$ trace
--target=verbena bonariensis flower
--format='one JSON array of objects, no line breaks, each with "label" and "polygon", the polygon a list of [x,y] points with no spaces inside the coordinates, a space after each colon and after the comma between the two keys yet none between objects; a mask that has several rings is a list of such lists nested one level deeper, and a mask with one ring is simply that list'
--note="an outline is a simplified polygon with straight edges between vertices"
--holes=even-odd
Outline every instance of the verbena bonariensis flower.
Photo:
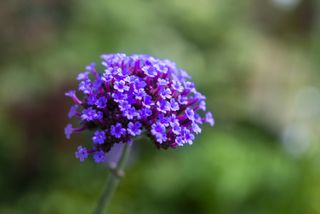
[{"label": "verbena bonariensis flower", "polygon": [[102,56],[102,68],[98,69],[94,63],[86,67],[86,71],[76,76],[79,83],[78,90],[81,95],[77,96],[75,90],[68,91],[65,95],[71,97],[74,103],[68,114],[69,118],[76,117],[80,119],[80,126],[75,128],[69,123],[65,129],[65,134],[68,140],[73,133],[88,130],[92,130],[92,143],[89,149],[79,145],[75,155],[80,161],[84,161],[91,154],[96,163],[104,162],[105,155],[115,143],[132,143],[134,137],[144,134],[152,139],[158,148],[174,148],[188,144],[192,144],[196,134],[201,132],[200,125],[205,122],[214,125],[214,120],[211,113],[206,111],[205,96],[198,92],[189,75],[183,70],[176,67],[175,63],[168,60],[159,59],[146,55],[107,54]]}]

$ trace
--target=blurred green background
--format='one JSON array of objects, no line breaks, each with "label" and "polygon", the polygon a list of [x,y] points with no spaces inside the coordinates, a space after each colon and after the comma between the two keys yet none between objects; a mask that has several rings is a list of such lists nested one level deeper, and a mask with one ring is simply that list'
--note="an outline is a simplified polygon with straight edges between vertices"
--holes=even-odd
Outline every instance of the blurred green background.
[{"label": "blurred green background", "polygon": [[159,151],[150,143],[135,144],[133,154],[125,176],[109,207],[109,213],[129,214],[214,213],[320,213],[320,0],[165,0],[161,1],[149,0],[119,0],[115,1],[97,0],[5,0],[0,2],[0,188],[0,214],[30,213],[91,213],[104,185],[108,173],[105,167],[89,161],[81,164],[73,157],[77,145],[89,140],[89,135],[78,135],[67,141],[64,136],[63,129],[67,122],[66,114],[71,103],[64,95],[65,91],[76,86],[75,75],[91,62],[99,60],[100,54],[117,52],[150,54],[156,57],[171,59],[191,74],[199,90],[207,96],[208,109],[213,112],[217,125],[212,129],[206,127],[193,145],[175,150]]}]

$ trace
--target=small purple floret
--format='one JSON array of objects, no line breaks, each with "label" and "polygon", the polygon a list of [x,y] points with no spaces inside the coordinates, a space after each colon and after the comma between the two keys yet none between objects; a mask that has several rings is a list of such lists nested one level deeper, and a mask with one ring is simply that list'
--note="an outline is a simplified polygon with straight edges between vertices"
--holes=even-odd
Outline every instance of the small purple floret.
[{"label": "small purple floret", "polygon": [[112,135],[117,138],[119,138],[123,135],[125,134],[126,130],[122,127],[121,123],[117,123],[116,125],[112,125],[111,128],[111,135]]},{"label": "small purple floret", "polygon": [[90,107],[91,108],[85,109],[82,111],[81,119],[87,121],[99,120],[102,119],[102,113]]},{"label": "small purple floret", "polygon": [[119,80],[121,81],[115,82],[114,87],[117,91],[121,92],[128,91],[129,89],[129,88],[126,84],[124,80]]},{"label": "small purple floret", "polygon": [[171,97],[171,91],[168,87],[167,89],[164,89],[160,90],[160,95],[162,99],[170,99]]},{"label": "small purple floret", "polygon": [[98,98],[95,103],[98,108],[103,109],[106,107],[107,102],[107,98],[103,96],[99,98]]},{"label": "small purple floret", "polygon": [[213,127],[215,123],[215,121],[214,120],[211,112],[207,112],[206,114],[205,121],[206,122],[210,124],[210,126],[212,126]]},{"label": "small purple floret", "polygon": [[180,135],[181,133],[181,128],[179,124],[180,123],[175,123],[171,125],[172,127],[172,132],[177,135]]},{"label": "small purple floret", "polygon": [[199,109],[204,110],[202,111],[206,111],[206,105],[205,101],[201,100],[203,101],[200,101],[199,105]]},{"label": "small purple floret", "polygon": [[88,152],[86,148],[81,146],[78,146],[77,151],[75,153],[75,157],[81,161],[82,163],[88,156]]},{"label": "small purple floret", "polygon": [[175,101],[176,100],[172,98],[170,101],[170,109],[173,111],[178,111],[180,109],[179,104]]},{"label": "small purple floret", "polygon": [[79,83],[79,90],[83,92],[85,94],[90,94],[92,89],[92,84],[90,80],[91,79],[86,79],[82,81]]},{"label": "small purple floret", "polygon": [[152,97],[148,95],[146,95],[146,97],[145,95],[142,103],[145,107],[150,108],[153,104]]},{"label": "small purple floret", "polygon": [[195,113],[194,112],[191,108],[187,108],[185,111],[185,113],[188,119],[192,121],[196,120],[195,119]]},{"label": "small purple floret", "polygon": [[152,127],[151,133],[154,135],[158,143],[162,144],[162,143],[166,141],[167,137],[166,139],[166,129],[164,125],[160,123],[155,123],[157,124],[153,124]]},{"label": "small purple floret", "polygon": [[89,73],[90,72],[84,72],[79,74],[78,73],[77,80],[79,81],[88,79]]},{"label": "small purple floret", "polygon": [[143,70],[145,74],[146,75],[150,77],[155,77],[157,74],[157,72],[155,68],[151,66],[145,66],[142,68],[142,72]]},{"label": "small purple floret", "polygon": [[139,90],[134,92],[135,96],[136,101],[137,100],[141,100],[146,96],[147,96],[145,91],[142,89]]},{"label": "small purple floret", "polygon": [[165,100],[159,100],[161,101],[157,101],[157,109],[159,112],[166,113],[168,111],[170,111],[170,103]]},{"label": "small purple floret", "polygon": [[140,127],[141,129],[141,125],[142,126],[140,122],[134,122],[136,123],[130,122],[128,125],[128,126],[127,130],[130,135],[135,136],[140,135],[142,131],[141,131]]},{"label": "small purple floret", "polygon": [[138,90],[143,89],[145,88],[147,84],[146,83],[146,82],[142,80],[136,79],[134,82],[134,89],[138,91]]},{"label": "small purple floret", "polygon": [[102,151],[98,151],[94,153],[93,157],[96,163],[103,163],[106,159],[105,154],[106,153]]},{"label": "small purple floret", "polygon": [[65,96],[71,97],[75,96],[76,92],[75,90],[71,90],[67,92],[66,91]]},{"label": "small purple floret", "polygon": [[98,144],[103,144],[106,138],[106,135],[104,131],[97,131],[99,130],[95,131],[94,136],[92,138],[93,143]]},{"label": "small purple floret", "polygon": [[69,124],[65,127],[64,132],[67,139],[70,139],[71,135],[73,132],[73,128],[71,124]]},{"label": "small purple floret", "polygon": [[87,96],[87,104],[92,105],[94,105],[97,101],[97,99],[96,94],[91,94]]},{"label": "small purple floret", "polygon": [[70,109],[68,113],[68,118],[72,118],[75,114],[76,116],[77,110],[79,107],[78,105],[77,105],[73,105]]},{"label": "small purple floret", "polygon": [[196,123],[192,123],[192,130],[197,134],[201,133],[201,129]]},{"label": "small purple floret", "polygon": [[148,108],[142,108],[139,113],[140,117],[143,119],[145,119],[152,115],[152,111]]}]

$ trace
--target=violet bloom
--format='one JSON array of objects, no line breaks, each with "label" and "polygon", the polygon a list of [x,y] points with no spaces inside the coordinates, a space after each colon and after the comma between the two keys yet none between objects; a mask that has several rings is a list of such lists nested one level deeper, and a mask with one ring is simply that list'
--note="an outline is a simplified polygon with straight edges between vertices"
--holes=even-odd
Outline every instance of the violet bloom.
[{"label": "violet bloom", "polygon": [[122,128],[122,127],[121,123],[117,123],[116,125],[112,125],[111,128],[111,135],[112,135],[117,138],[121,138],[121,136],[125,134],[126,130],[127,129]]},{"label": "violet bloom", "polygon": [[75,115],[77,114],[77,110],[79,106],[77,105],[73,105],[70,109],[68,115],[69,118],[71,118]]},{"label": "violet bloom", "polygon": [[107,152],[116,144],[132,143],[134,137],[145,134],[159,148],[167,149],[194,143],[195,135],[201,133],[201,124],[207,123],[213,126],[214,120],[211,113],[206,111],[205,96],[198,92],[190,77],[184,70],[180,69],[172,62],[168,60],[157,59],[151,56],[145,55],[105,54],[102,55],[101,70],[93,63],[86,67],[86,71],[76,76],[79,82],[78,91],[80,99],[76,96],[76,90],[71,90],[65,95],[71,97],[74,103],[69,112],[68,117],[80,120],[79,127],[75,128],[69,123],[65,129],[65,135],[69,139],[73,133],[77,133],[86,130],[93,131],[90,149],[79,146],[75,154],[80,161],[84,161],[90,154],[97,164],[107,160]]},{"label": "violet bloom", "polygon": [[165,125],[160,122],[158,122],[152,125],[151,133],[155,136],[157,142],[161,144],[166,141],[166,129]]},{"label": "violet bloom", "polygon": [[103,151],[98,151],[94,153],[93,157],[96,163],[101,163],[105,161],[105,152]]},{"label": "violet bloom", "polygon": [[129,122],[128,126],[128,130],[127,128],[129,134],[133,136],[140,135],[142,131],[140,130],[142,129],[140,129],[142,125],[141,124],[140,122],[134,122],[136,123],[130,122]]},{"label": "violet bloom", "polygon": [[99,98],[98,98],[95,103],[97,107],[97,108],[104,109],[106,107],[107,99],[107,98],[103,96]]},{"label": "violet bloom", "polygon": [[98,144],[103,144],[106,138],[106,135],[104,131],[97,131],[99,130],[95,131],[94,136],[92,138],[93,143]]},{"label": "violet bloom", "polygon": [[75,153],[76,158],[77,158],[82,162],[88,157],[88,153],[87,149],[81,146],[78,146],[78,148],[76,152]]},{"label": "violet bloom", "polygon": [[85,121],[92,121],[102,119],[102,114],[101,112],[96,110],[91,107],[88,108],[83,110],[82,112],[81,119]]},{"label": "violet bloom", "polygon": [[64,132],[67,139],[70,139],[72,132],[73,134],[73,129],[72,124],[69,124],[65,127]]}]

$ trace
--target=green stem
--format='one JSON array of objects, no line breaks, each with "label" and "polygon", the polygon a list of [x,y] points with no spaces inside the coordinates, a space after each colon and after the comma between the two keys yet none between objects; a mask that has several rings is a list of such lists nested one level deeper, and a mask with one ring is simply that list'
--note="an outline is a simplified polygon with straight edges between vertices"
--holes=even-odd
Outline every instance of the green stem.
[{"label": "green stem", "polygon": [[113,169],[108,177],[107,181],[106,186],[99,200],[96,208],[94,212],[94,214],[101,214],[110,201],[115,190],[120,180],[121,175],[123,174],[123,170],[129,156],[131,146],[129,144],[125,144],[124,148],[123,148],[121,156],[115,169]]}]

